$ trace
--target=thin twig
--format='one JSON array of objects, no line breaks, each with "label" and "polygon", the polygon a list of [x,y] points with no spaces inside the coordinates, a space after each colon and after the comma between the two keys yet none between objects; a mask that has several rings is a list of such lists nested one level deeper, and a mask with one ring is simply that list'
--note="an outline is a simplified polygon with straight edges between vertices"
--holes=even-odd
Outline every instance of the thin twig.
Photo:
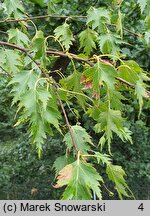
[{"label": "thin twig", "polygon": [[57,91],[57,85],[54,85],[54,86],[56,90],[58,100],[63,113],[65,120],[66,123],[71,137],[74,147],[76,151],[77,153],[78,151],[78,150],[76,142],[71,128],[67,115],[62,102],[60,97]]},{"label": "thin twig", "polygon": [[6,42],[0,41],[0,46],[6,46],[19,50],[23,52],[27,52],[28,50],[29,49],[23,48],[21,47],[14,44],[13,44]]},{"label": "thin twig", "polygon": [[1,71],[2,69],[5,73],[4,74],[12,78],[12,75],[5,69],[0,65]]},{"label": "thin twig", "polygon": [[133,84],[119,77],[116,77],[117,80],[125,84],[131,88],[134,89],[135,87]]},{"label": "thin twig", "polygon": [[62,56],[67,58],[71,58],[80,62],[83,62],[91,66],[95,65],[91,62],[87,60],[76,56],[76,55],[69,53],[68,54],[61,51],[58,51],[48,50],[46,51],[47,55]]},{"label": "thin twig", "polygon": [[133,36],[141,37],[143,36],[139,33],[134,32],[124,27],[123,26],[123,30],[129,33],[135,35]]},{"label": "thin twig", "polygon": [[0,33],[3,34],[8,35],[8,33],[1,30],[0,29]]},{"label": "thin twig", "polygon": [[61,16],[57,15],[43,15],[41,16],[30,16],[26,18],[18,19],[9,19],[1,20],[0,23],[4,23],[7,22],[5,23],[14,22],[26,21],[30,20],[37,19],[54,18],[64,19],[69,18],[87,18],[87,16],[77,15],[62,16],[64,15]]},{"label": "thin twig", "polygon": [[[124,27],[123,26],[123,30],[135,36],[139,37],[143,36],[141,34],[134,32]],[[116,25],[111,23],[108,23],[109,26],[113,26],[116,27]]]},{"label": "thin twig", "polygon": [[[46,51],[47,55],[62,56],[68,58],[72,58],[78,61],[84,62],[89,65],[92,66],[93,66],[93,63],[89,61],[82,58],[76,56],[76,55],[69,53],[68,54],[64,53],[61,51],[48,50]],[[29,50],[25,48],[23,48],[14,44],[13,44],[6,42],[0,41],[0,46],[7,46],[21,51],[25,53],[27,53]]]}]

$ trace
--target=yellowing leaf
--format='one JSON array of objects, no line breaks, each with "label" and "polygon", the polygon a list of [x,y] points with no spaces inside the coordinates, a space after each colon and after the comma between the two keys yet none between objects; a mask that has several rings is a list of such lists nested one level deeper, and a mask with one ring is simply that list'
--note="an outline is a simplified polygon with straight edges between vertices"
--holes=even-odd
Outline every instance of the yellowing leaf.
[{"label": "yellowing leaf", "polygon": [[63,186],[68,184],[72,176],[72,171],[73,169],[72,164],[68,164],[70,165],[66,165],[59,173],[56,179],[57,179],[57,183],[54,187],[53,185],[54,188],[59,188]]},{"label": "yellowing leaf", "polygon": [[55,170],[56,175],[58,175],[59,172],[67,165],[74,162],[76,160],[70,155],[62,155],[64,156],[57,157],[53,165],[53,167]]}]

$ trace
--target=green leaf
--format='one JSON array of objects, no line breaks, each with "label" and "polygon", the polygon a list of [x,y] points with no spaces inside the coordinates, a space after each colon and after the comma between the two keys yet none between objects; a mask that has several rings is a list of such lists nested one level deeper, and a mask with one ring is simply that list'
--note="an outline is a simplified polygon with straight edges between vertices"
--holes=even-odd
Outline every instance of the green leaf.
[{"label": "green leaf", "polygon": [[21,114],[18,121],[15,125],[19,125],[20,123],[29,122],[30,128],[29,127],[30,134],[33,143],[36,143],[38,150],[40,156],[41,149],[42,149],[41,145],[46,137],[47,133],[52,135],[52,129],[50,126],[50,124],[54,126],[60,133],[61,131],[59,125],[58,119],[60,119],[60,114],[56,103],[55,96],[53,96],[53,92],[51,90],[47,90],[47,84],[45,80],[38,80],[38,74],[35,74],[32,70],[30,71],[24,71],[19,73],[14,77],[10,83],[14,86],[13,87],[12,91],[14,96],[13,103],[19,101],[18,105],[18,109],[21,113]]},{"label": "green leaf", "polygon": [[[82,85],[81,87],[80,81],[81,77],[81,73],[77,71],[74,72],[66,78],[60,80],[60,82],[63,87],[64,88],[68,90],[72,90],[72,95],[75,96],[76,96],[78,102],[84,109],[85,105],[86,97],[85,97],[82,90],[81,89]],[[83,95],[81,95],[82,93]]]},{"label": "green leaf", "polygon": [[118,13],[117,26],[116,25],[117,31],[118,32],[120,32],[121,39],[123,36],[123,32],[122,19],[122,15],[120,10],[119,8]]},{"label": "green leaf", "polygon": [[[86,131],[84,128],[78,125],[73,125],[75,126],[71,126],[71,130],[76,144],[77,150],[79,150],[84,154],[85,152],[86,154],[89,149],[90,151],[90,147],[89,144],[92,144],[91,137]],[[70,149],[75,146],[74,145],[71,137],[69,131],[64,137],[63,141],[64,141],[69,149]]]},{"label": "green leaf", "polygon": [[123,199],[122,195],[123,196],[129,197],[128,193],[130,190],[124,178],[125,175],[126,177],[126,174],[122,168],[121,166],[113,165],[109,163],[107,166],[106,171],[107,174],[109,179],[115,183],[115,188],[117,191],[120,199]]},{"label": "green leaf", "polygon": [[105,24],[107,21],[110,22],[110,14],[108,10],[104,8],[97,8],[97,9],[93,7],[92,7],[88,10],[87,15],[87,24],[91,25],[92,27],[92,29],[94,29],[98,28],[101,33],[102,31],[102,29],[104,29]]},{"label": "green leaf", "polygon": [[74,40],[73,35],[70,29],[70,26],[66,23],[65,23],[62,25],[57,27],[54,31],[56,39],[60,41],[67,51],[68,49],[69,51],[70,45],[72,45],[72,41]]},{"label": "green leaf", "polygon": [[139,117],[140,115],[142,110],[143,104],[143,98],[146,94],[146,92],[144,84],[142,81],[137,81],[135,85],[135,93],[139,102],[140,109],[139,112]]},{"label": "green leaf", "polygon": [[31,43],[32,50],[36,52],[35,57],[35,58],[39,58],[43,56],[44,54],[45,56],[45,48],[46,48],[44,35],[42,31],[40,29],[39,32],[38,30],[32,40],[32,45]]},{"label": "green leaf", "polygon": [[43,108],[42,113],[43,114],[41,114],[44,121],[45,119],[45,122],[47,122],[51,124],[61,133],[61,130],[59,126],[59,122],[58,119],[60,119],[60,114],[58,110],[50,106],[48,106],[45,112]]},{"label": "green leaf", "polygon": [[[42,144],[44,139],[46,138],[46,133],[48,133],[52,135],[52,130],[49,124],[49,123],[53,125],[60,131],[58,120],[60,117],[60,113],[51,106],[51,101],[53,104],[53,98],[51,98],[51,96],[50,92],[45,89],[47,88],[39,87],[36,90],[32,89],[26,92],[22,97],[22,99],[19,106],[23,107],[23,112],[21,118],[21,120],[30,122],[30,135],[31,133],[33,143],[37,143],[37,145]],[[41,95],[41,91],[42,93],[42,98]]]},{"label": "green leaf", "polygon": [[117,7],[117,6],[122,5],[120,4],[124,1],[122,0],[113,0],[113,5]]},{"label": "green leaf", "polygon": [[42,7],[46,6],[45,5],[45,1],[43,0],[28,0],[31,2],[35,4],[37,4]]},{"label": "green leaf", "polygon": [[[121,116],[121,112],[119,110],[115,110],[109,109],[107,111],[100,113],[99,117],[98,122],[95,126],[94,128],[97,133],[104,132],[104,135],[106,140],[108,144],[108,149],[110,154],[111,150],[110,152],[110,145],[112,138],[113,137],[112,132],[116,133],[124,142],[124,139],[129,141],[132,142],[131,137],[130,138],[131,133],[128,129],[123,126],[124,119]],[[103,147],[102,145],[101,147]]]},{"label": "green leaf", "polygon": [[17,28],[15,29],[11,29],[7,31],[8,33],[9,38],[8,39],[9,42],[12,43],[19,45],[21,47],[28,47],[30,41],[26,34],[25,34],[22,32]]},{"label": "green leaf", "polygon": [[69,155],[65,155],[61,156],[57,158],[56,159],[53,165],[53,168],[55,169],[56,177],[60,171],[67,165],[74,162],[75,159]]},{"label": "green leaf", "polygon": [[1,53],[2,57],[1,61],[2,65],[5,70],[14,74],[18,72],[19,72],[19,71],[22,66],[22,62],[20,56],[17,51],[8,49],[4,49],[6,50],[2,50]]},{"label": "green leaf", "polygon": [[32,90],[26,91],[26,93],[22,96],[22,100],[20,102],[19,107],[23,109],[22,115],[21,116],[17,124],[18,124],[21,122],[28,122],[29,120],[30,126],[30,134],[32,137],[32,142],[37,144],[38,149],[44,141],[42,140],[46,138],[46,131],[47,131],[45,122],[43,120],[41,115],[42,103],[39,99],[36,90],[30,89]]},{"label": "green leaf", "polygon": [[24,14],[24,9],[22,5],[19,0],[14,0],[16,1],[12,0],[4,0],[4,3],[6,7],[9,18],[12,14],[15,18],[22,18]]},{"label": "green leaf", "polygon": [[120,51],[120,47],[117,45],[120,45],[122,42],[120,38],[121,37],[115,34],[112,34],[108,33],[110,34],[105,34],[100,36],[99,39],[99,43],[100,49],[103,54],[110,54],[115,55],[119,56],[118,55]]},{"label": "green leaf", "polygon": [[140,7],[141,11],[142,14],[148,2],[148,0],[137,0],[138,3]]},{"label": "green leaf", "polygon": [[149,30],[150,28],[150,12],[149,12],[145,19],[145,26],[146,30]]},{"label": "green leaf", "polygon": [[111,108],[118,110],[120,110],[123,106],[122,100],[123,101],[127,100],[118,90],[117,92],[114,88],[114,90],[111,90],[110,93],[110,98]]},{"label": "green leaf", "polygon": [[29,89],[33,88],[34,85],[38,78],[38,76],[35,72],[31,70],[32,71],[22,71],[16,74],[13,79],[9,82],[9,85],[13,84],[14,85],[12,91],[14,96],[12,105],[13,104],[19,101],[20,99],[21,101],[21,96],[26,92],[29,87]]},{"label": "green leaf", "polygon": [[107,110],[108,104],[107,105],[105,101],[104,103],[102,100],[98,101],[98,104],[99,105],[95,104],[96,105],[88,109],[87,114],[89,114],[90,118],[91,117],[96,121],[97,121],[101,112],[105,112]]},{"label": "green leaf", "polygon": [[150,43],[150,30],[149,30],[145,32],[145,40],[148,46]]},{"label": "green leaf", "polygon": [[94,155],[97,159],[98,165],[101,161],[102,163],[103,164],[110,164],[112,162],[112,158],[111,160],[110,155],[106,154],[103,154],[99,152],[93,152],[96,154]]},{"label": "green leaf", "polygon": [[141,74],[143,70],[136,62],[132,60],[127,60],[129,61],[124,61],[123,65],[122,63],[118,70],[119,77],[120,77],[125,80],[126,80],[131,83],[135,84],[137,80],[141,79],[140,78],[140,74]]},{"label": "green leaf", "polygon": [[90,54],[92,50],[96,48],[96,44],[97,34],[96,32],[88,28],[87,29],[81,32],[79,36],[80,38],[80,48],[84,48],[83,52],[87,55],[89,55]]},{"label": "green leaf", "polygon": [[43,66],[44,65],[45,65],[47,60],[46,55],[46,43],[43,32],[40,30],[38,31],[37,31],[35,36],[33,37],[31,45],[31,53],[33,50],[35,54],[34,57],[35,59],[39,59],[41,58]]},{"label": "green leaf", "polygon": [[100,200],[102,197],[100,187],[100,182],[103,182],[103,180],[96,170],[91,164],[78,160],[71,164],[70,165],[70,172],[69,179],[65,172],[61,172],[62,178],[58,176],[58,180],[57,184],[61,186],[66,185],[68,185],[67,186],[64,193],[63,194],[63,199],[66,200],[71,200],[69,199],[78,200],[87,200],[91,199],[93,195],[92,192],[96,193],[97,196]]},{"label": "green leaf", "polygon": [[[21,102],[21,103],[25,108],[26,110],[25,111],[27,116],[29,116],[33,114],[34,116],[34,111],[36,114],[36,112],[40,113],[41,110],[45,111],[46,109],[46,108],[48,101],[51,97],[50,93],[45,89],[41,87],[42,88],[32,89],[28,91],[26,91],[26,93],[22,96],[23,98]],[[43,97],[41,97],[41,91]]]},{"label": "green leaf", "polygon": [[56,13],[57,10],[56,9],[57,6],[56,3],[50,0],[48,0],[47,5],[48,3],[48,10],[47,8],[48,14],[51,14],[49,15]]}]

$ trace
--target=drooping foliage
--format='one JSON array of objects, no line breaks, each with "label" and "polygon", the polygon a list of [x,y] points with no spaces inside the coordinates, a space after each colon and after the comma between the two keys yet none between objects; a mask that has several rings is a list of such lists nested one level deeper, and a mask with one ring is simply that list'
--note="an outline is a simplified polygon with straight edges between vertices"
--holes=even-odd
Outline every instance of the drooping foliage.
[{"label": "drooping foliage", "polygon": [[[67,1],[42,1],[12,1],[4,0],[1,4],[1,19],[0,23],[2,36],[0,42],[0,71],[9,77],[9,83],[8,85],[11,89],[11,94],[13,98],[12,105],[17,106],[15,127],[21,124],[28,124],[28,132],[32,144],[36,146],[39,158],[41,157],[43,145],[48,136],[52,136],[57,130],[62,137],[66,150],[66,154],[56,159],[54,166],[57,174],[55,188],[66,186],[65,190],[62,196],[63,199],[92,199],[94,193],[98,199],[102,199],[101,185],[105,184],[101,175],[94,166],[97,164],[106,168],[106,173],[110,181],[112,181],[120,199],[124,197],[133,197],[124,177],[126,174],[121,166],[113,164],[113,153],[111,150],[111,144],[113,137],[117,135],[123,142],[129,141],[132,144],[132,133],[126,122],[124,114],[122,110],[127,101],[133,97],[137,99],[139,104],[139,119],[142,112],[144,100],[148,100],[150,96],[148,89],[148,83],[150,79],[146,70],[139,65],[135,60],[130,58],[128,46],[133,46],[126,35],[128,33],[139,38],[142,36],[141,43],[149,48],[150,30],[150,17],[148,7],[148,1],[133,1],[129,2],[121,1],[108,1],[102,4],[88,7],[87,11],[77,10],[73,16],[67,8]],[[144,27],[137,33],[130,30],[126,24],[126,16],[130,7],[134,3],[143,19]],[[83,113],[94,122],[93,132],[89,134],[82,124],[82,117]],[[92,142],[96,132],[100,137],[98,143]],[[40,15],[36,16],[32,13],[34,8],[41,11]],[[73,121],[68,118],[71,112],[74,117]],[[72,6],[76,8],[77,4]]]}]

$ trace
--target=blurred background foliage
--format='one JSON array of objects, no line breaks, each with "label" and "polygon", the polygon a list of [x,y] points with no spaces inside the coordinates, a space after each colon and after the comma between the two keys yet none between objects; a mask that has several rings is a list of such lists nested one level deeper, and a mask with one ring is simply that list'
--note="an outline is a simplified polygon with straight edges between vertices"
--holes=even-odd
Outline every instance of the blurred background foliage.
[{"label": "blurred background foliage", "polygon": [[[52,188],[55,177],[53,167],[53,163],[57,157],[64,154],[64,145],[62,142],[62,137],[56,133],[53,137],[47,139],[45,143],[41,159],[38,159],[35,147],[31,145],[28,136],[28,126],[26,125],[15,128],[13,125],[15,124],[16,108],[11,106],[11,101],[10,88],[6,86],[9,81],[9,77],[1,74],[0,79],[0,199],[60,199],[61,189],[56,189]],[[127,182],[129,186],[134,194],[136,199],[150,199],[150,130],[149,125],[150,119],[149,102],[145,102],[143,110],[139,120],[138,117],[139,107],[136,99],[132,98],[126,102],[124,109],[124,114],[127,118],[127,122],[132,130],[133,145],[127,143],[125,144],[115,137],[112,144],[112,151],[115,164],[121,165],[127,173]],[[141,67],[148,71],[150,70],[150,45],[145,42],[143,38],[143,33],[146,27],[143,23],[145,15],[141,14],[140,9],[135,0],[129,0],[123,2],[121,10],[123,18],[123,23],[125,28],[136,33],[131,35],[128,31],[124,31],[124,40],[131,44],[122,46],[122,52],[128,58],[133,59],[138,62]],[[117,13],[112,6],[112,1],[93,0],[89,1],[79,0],[52,0],[47,12],[47,8],[44,5],[34,4],[29,1],[23,1],[29,14],[33,16],[38,15],[55,13],[61,15],[86,15],[86,11],[92,6],[97,7],[103,6],[112,7],[114,21]],[[51,34],[58,25],[62,24],[64,20],[58,19],[54,19],[46,20],[43,26],[43,20],[33,20],[37,26],[47,34]],[[84,19],[80,20],[69,19],[77,35],[83,27],[85,23]],[[92,120],[87,120],[85,113],[82,119],[82,123],[87,130],[92,133]],[[103,199],[118,199],[117,193],[110,197],[106,188],[103,186]],[[105,176],[105,171],[100,170],[106,183],[106,187],[112,192],[112,186]],[[4,22],[1,26],[1,30],[8,31],[8,26]],[[99,135],[94,135],[94,142],[98,143]],[[34,34],[33,26],[29,24],[30,32]],[[5,34],[0,34],[1,39],[5,39]],[[78,112],[82,117],[83,113],[77,107]],[[74,117],[71,113],[69,117],[73,121]],[[15,23],[10,23],[11,27],[15,27]],[[0,19],[5,18],[0,12]]]}]

